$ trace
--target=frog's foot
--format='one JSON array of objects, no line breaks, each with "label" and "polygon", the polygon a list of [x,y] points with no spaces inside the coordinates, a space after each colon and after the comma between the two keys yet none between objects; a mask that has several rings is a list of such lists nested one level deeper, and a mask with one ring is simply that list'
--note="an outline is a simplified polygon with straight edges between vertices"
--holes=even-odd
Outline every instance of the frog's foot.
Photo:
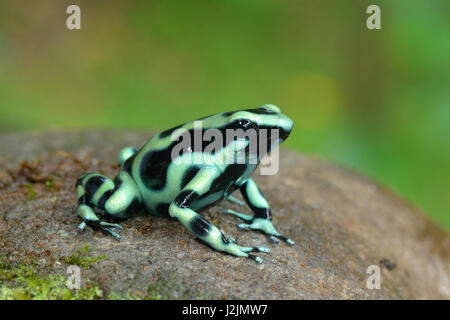
[{"label": "frog's foot", "polygon": [[264,260],[260,257],[255,255],[253,255],[248,252],[257,252],[270,253],[270,249],[266,247],[262,246],[254,247],[247,247],[241,246],[236,244],[234,239],[231,238],[227,241],[223,241],[222,245],[221,243],[221,248],[216,248],[218,249],[225,252],[236,256],[240,256],[249,258],[253,260],[258,263],[262,263],[263,261]]},{"label": "frog's foot", "polygon": [[246,230],[257,230],[262,232],[270,236],[270,240],[278,244],[279,239],[285,242],[290,245],[294,245],[295,242],[288,238],[282,235],[277,231],[273,225],[272,221],[268,219],[256,218],[252,216],[231,210],[225,210],[224,213],[230,214],[234,215],[248,223],[237,224],[238,228]]},{"label": "frog's foot", "polygon": [[77,212],[79,217],[83,219],[83,222],[78,226],[78,230],[84,231],[88,225],[94,229],[100,229],[107,233],[111,234],[116,240],[120,240],[122,238],[114,230],[122,230],[122,227],[119,225],[106,222],[100,220],[94,212],[92,208],[84,204],[79,204]]},{"label": "frog's foot", "polygon": [[117,224],[109,223],[99,220],[90,220],[86,219],[78,226],[78,230],[83,231],[85,230],[88,225],[93,228],[96,229],[100,229],[105,232],[113,236],[116,240],[120,240],[121,236],[114,231],[119,230],[123,230],[122,226],[121,226]]},{"label": "frog's foot", "polygon": [[76,181],[77,199],[78,203],[77,214],[83,221],[78,227],[79,230],[85,230],[88,225],[94,229],[100,229],[106,233],[111,235],[117,240],[122,239],[115,231],[123,229],[120,225],[103,221],[96,215],[94,209],[100,209],[107,215],[114,218],[124,218],[135,210],[140,211],[139,207],[141,202],[141,196],[136,186],[127,172],[121,171],[114,181],[107,177],[96,173],[89,173],[82,176]]}]

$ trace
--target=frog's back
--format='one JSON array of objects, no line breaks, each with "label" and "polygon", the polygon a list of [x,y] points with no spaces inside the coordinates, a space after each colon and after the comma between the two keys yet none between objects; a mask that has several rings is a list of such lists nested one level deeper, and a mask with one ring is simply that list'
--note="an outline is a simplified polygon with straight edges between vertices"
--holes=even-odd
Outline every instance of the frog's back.
[{"label": "frog's back", "polygon": [[206,129],[194,129],[193,121],[170,129],[155,135],[137,152],[123,164],[122,169],[128,172],[133,178],[141,192],[144,204],[148,212],[158,215],[167,215],[169,205],[193,177],[203,168],[209,167],[217,171],[217,176],[211,185],[209,191],[203,195],[193,203],[193,208],[198,210],[222,200],[229,194],[237,188],[233,183],[247,170],[249,166],[237,164],[218,167],[210,162],[202,162],[202,156],[191,162],[194,152],[203,156],[203,151],[210,142],[202,140],[201,149],[195,151],[194,138],[188,144],[184,141],[184,149],[189,151],[182,156],[191,160],[185,161],[175,161],[181,156],[177,153],[173,154],[175,146],[179,145],[181,141],[174,141],[170,135],[178,129],[186,129],[191,137],[195,136],[195,130],[201,130],[201,135],[212,125],[219,129],[221,124],[225,125],[222,114],[204,118],[209,125]]}]

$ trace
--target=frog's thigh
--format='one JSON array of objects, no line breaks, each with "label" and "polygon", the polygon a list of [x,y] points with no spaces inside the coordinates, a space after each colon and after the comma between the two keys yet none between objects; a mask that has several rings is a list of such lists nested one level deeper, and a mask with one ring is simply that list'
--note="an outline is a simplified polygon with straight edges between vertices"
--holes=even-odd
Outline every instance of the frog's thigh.
[{"label": "frog's thigh", "polygon": [[269,253],[269,249],[262,247],[243,247],[229,241],[218,228],[190,208],[191,204],[200,196],[208,191],[212,183],[217,176],[217,171],[208,168],[200,170],[197,174],[184,188],[178,195],[170,206],[169,211],[170,216],[176,218],[189,230],[199,238],[217,250],[226,252],[238,256],[248,257],[253,259],[258,262],[262,262],[262,258],[248,254],[248,252],[256,251]]},{"label": "frog's thigh", "polygon": [[106,212],[111,215],[121,217],[121,218],[126,217],[130,210],[132,210],[136,203],[141,203],[141,198],[140,194],[135,185],[132,181],[131,177],[125,172],[121,172],[118,177],[118,181],[113,191],[107,194],[105,193],[103,198],[104,202],[101,204]]}]

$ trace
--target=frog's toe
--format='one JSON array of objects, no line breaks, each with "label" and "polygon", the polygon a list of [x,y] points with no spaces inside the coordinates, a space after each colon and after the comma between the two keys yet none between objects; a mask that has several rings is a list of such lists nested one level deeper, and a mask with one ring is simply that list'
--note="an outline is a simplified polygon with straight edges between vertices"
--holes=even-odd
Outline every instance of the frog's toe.
[{"label": "frog's toe", "polygon": [[83,221],[83,222],[79,224],[77,228],[79,231],[83,231],[86,230],[87,224],[87,223]]},{"label": "frog's toe", "polygon": [[242,229],[247,230],[252,229],[251,224],[246,224],[243,223],[235,225],[240,229]]},{"label": "frog's toe", "polygon": [[253,220],[253,217],[249,215],[245,214],[229,209],[225,210],[224,209],[223,213],[228,214],[230,214],[236,216],[241,219],[247,222],[249,222]]},{"label": "frog's toe", "polygon": [[100,222],[100,226],[103,227],[104,227],[114,230],[123,230],[123,227],[121,225],[117,224],[109,223],[105,222],[101,221],[103,222]]},{"label": "frog's toe", "polygon": [[267,254],[271,252],[272,251],[268,248],[263,246],[259,247],[257,247],[255,248],[257,252],[260,252],[267,253]]},{"label": "frog's toe", "polygon": [[270,240],[275,243],[279,243],[279,239],[283,241],[290,245],[294,245],[295,242],[288,238],[282,235],[277,231],[273,225],[272,221],[266,219],[254,218],[250,224],[242,223],[237,225],[238,228],[245,230],[257,230],[262,232],[268,235]]},{"label": "frog's toe", "polygon": [[253,252],[257,252],[270,253],[270,249],[266,247],[262,246],[240,246],[234,243],[230,243],[231,246],[235,248],[232,249],[235,249],[239,251],[244,253]]},{"label": "frog's toe", "polygon": [[241,250],[248,253],[249,252],[258,252],[269,253],[271,252],[269,248],[262,246],[259,246],[255,247],[240,247]]},{"label": "frog's toe", "polygon": [[270,240],[275,243],[279,243],[279,239],[275,236],[273,235],[269,237]]},{"label": "frog's toe", "polygon": [[[271,253],[271,250],[268,248],[264,246],[246,247],[238,246],[241,251],[246,252],[256,252]],[[235,244],[236,240],[233,238],[229,238],[228,241],[231,244]]]},{"label": "frog's toe", "polygon": [[250,258],[257,262],[258,263],[262,263],[263,259],[262,258],[252,254],[249,253],[251,252],[255,252],[270,253],[270,249],[266,247],[262,246],[256,246],[254,247],[250,246],[248,247],[240,246],[234,243],[229,243],[228,242],[227,247],[224,251],[225,251],[233,255],[245,257]]},{"label": "frog's toe", "polygon": [[260,264],[264,261],[261,257],[249,254],[248,253],[248,258],[251,258],[252,259],[259,264]]},{"label": "frog's toe", "polygon": [[121,236],[115,232],[114,232],[112,228],[102,227],[102,230],[107,233],[108,233],[113,236],[117,241],[121,240]]},{"label": "frog's toe", "polygon": [[78,226],[78,230],[82,231],[86,229],[87,225],[88,225],[95,229],[100,229],[106,233],[107,233],[113,236],[116,240],[120,240],[122,238],[121,237],[118,233],[114,232],[118,230],[123,230],[123,227],[118,224],[110,223],[98,220],[85,220]]},{"label": "frog's toe", "polygon": [[295,242],[289,238],[286,237],[280,234],[276,234],[278,235],[272,235],[270,236],[270,240],[276,243],[280,242],[279,241],[279,239],[285,242],[289,245],[291,245],[291,246],[295,244]]}]

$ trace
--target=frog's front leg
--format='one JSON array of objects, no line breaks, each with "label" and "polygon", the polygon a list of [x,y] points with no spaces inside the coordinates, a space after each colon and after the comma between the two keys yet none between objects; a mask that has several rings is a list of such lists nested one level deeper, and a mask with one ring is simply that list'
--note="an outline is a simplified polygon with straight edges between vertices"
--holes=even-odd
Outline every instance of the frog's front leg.
[{"label": "frog's front leg", "polygon": [[191,204],[199,197],[207,192],[210,188],[213,181],[218,175],[217,170],[210,168],[204,168],[197,173],[194,177],[183,189],[176,197],[169,207],[170,216],[178,219],[183,225],[200,239],[215,249],[221,251],[237,256],[247,257],[252,259],[261,264],[263,259],[254,255],[248,253],[250,252],[261,252],[270,253],[269,249],[265,247],[245,247],[237,245],[233,239],[227,239],[219,229],[190,208]]},{"label": "frog's front leg", "polygon": [[252,216],[231,210],[225,210],[224,213],[228,213],[236,216],[248,223],[237,224],[237,226],[242,229],[259,230],[269,235],[272,241],[276,242],[280,239],[291,245],[295,244],[292,240],[280,234],[273,225],[272,220],[272,216],[270,208],[266,200],[253,179],[250,178],[239,188],[246,202],[255,214]]},{"label": "frog's front leg", "polygon": [[122,228],[120,225],[103,221],[96,215],[94,209],[98,208],[113,217],[118,218],[126,218],[128,214],[140,211],[142,201],[141,196],[136,186],[130,176],[125,172],[120,172],[114,181],[107,177],[96,173],[89,173],[82,176],[77,180],[76,187],[78,205],[77,210],[77,214],[83,221],[78,227],[79,230],[84,230],[88,225],[94,228],[99,228],[110,234],[119,241],[120,237],[115,231]]}]

